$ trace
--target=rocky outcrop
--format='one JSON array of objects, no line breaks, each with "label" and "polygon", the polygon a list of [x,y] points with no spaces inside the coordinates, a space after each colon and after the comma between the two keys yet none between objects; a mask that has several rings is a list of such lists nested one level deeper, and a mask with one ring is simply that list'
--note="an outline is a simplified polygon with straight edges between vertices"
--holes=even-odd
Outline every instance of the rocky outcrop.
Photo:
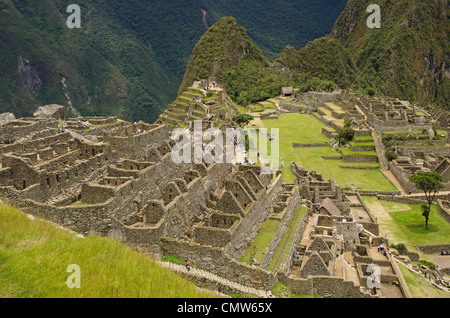
[{"label": "rocky outcrop", "polygon": [[9,113],[2,113],[4,114],[0,114],[0,126],[2,126],[6,124],[15,120],[16,119],[14,115],[15,114]]},{"label": "rocky outcrop", "polygon": [[65,106],[58,105],[56,104],[51,104],[53,105],[48,105],[37,108],[39,109],[34,113],[34,117],[39,118],[45,119],[49,119],[64,120],[65,118],[65,110],[66,110]]}]

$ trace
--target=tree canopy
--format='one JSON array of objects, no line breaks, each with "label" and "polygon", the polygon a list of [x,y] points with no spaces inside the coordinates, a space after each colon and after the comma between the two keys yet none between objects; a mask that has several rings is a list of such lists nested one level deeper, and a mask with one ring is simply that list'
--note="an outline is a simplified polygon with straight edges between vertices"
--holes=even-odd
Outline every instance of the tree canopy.
[{"label": "tree canopy", "polygon": [[441,175],[435,172],[419,172],[412,176],[411,176],[409,180],[416,185],[417,189],[421,190],[424,192],[426,199],[428,203],[428,206],[424,205],[422,207],[423,215],[426,220],[426,228],[428,229],[429,216],[432,204],[438,191],[446,187],[442,183],[443,179]]}]

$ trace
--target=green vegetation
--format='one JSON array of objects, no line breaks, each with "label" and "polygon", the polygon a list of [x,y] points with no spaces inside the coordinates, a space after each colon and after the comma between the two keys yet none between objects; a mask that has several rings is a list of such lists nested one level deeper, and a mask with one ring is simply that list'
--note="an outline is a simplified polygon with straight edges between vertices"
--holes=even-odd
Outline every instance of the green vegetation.
[{"label": "green vegetation", "polygon": [[363,197],[364,200],[373,214],[377,217],[383,231],[388,234],[391,243],[397,244],[402,242],[409,251],[417,252],[413,245],[439,245],[448,243],[448,234],[450,230],[450,224],[440,214],[436,205],[431,206],[430,219],[428,230],[424,227],[421,206],[417,204],[413,205],[379,200],[375,197]]},{"label": "green vegetation", "polygon": [[340,147],[349,143],[354,139],[355,135],[355,131],[352,129],[351,120],[347,120],[345,123],[344,127],[340,130],[338,131],[337,135],[337,139],[339,142]]},{"label": "green vegetation", "polygon": [[[93,237],[77,238],[73,233],[56,228],[53,224],[40,220],[30,221],[26,215],[14,208],[0,204],[0,297],[13,298],[161,298],[195,298],[213,297],[210,293],[198,290],[195,285],[183,279],[179,276],[157,265],[146,256],[138,253],[125,246],[118,241],[106,238]],[[81,289],[69,289],[66,284],[68,278],[71,273],[67,273],[67,267],[72,264],[80,265],[81,272]]]},{"label": "green vegetation", "polygon": [[[338,184],[345,186],[352,183],[355,187],[361,187],[365,190],[392,191],[398,191],[386,178],[379,170],[352,170],[339,168],[343,163],[341,154],[332,150],[332,146],[316,147],[296,148],[292,147],[291,142],[303,144],[314,143],[325,143],[330,140],[322,133],[322,128],[326,127],[324,124],[312,116],[292,113],[293,114],[280,114],[279,120],[262,120],[263,126],[269,129],[278,128],[280,132],[280,156],[286,165],[281,168],[285,182],[291,183],[295,180],[289,163],[293,161],[309,170],[315,170],[323,174],[325,178],[332,178],[336,180]],[[353,163],[352,166],[367,166],[367,163]],[[326,160],[321,157],[335,157],[339,160]],[[371,155],[376,155],[376,152],[370,152]],[[378,165],[376,162],[369,165]]]},{"label": "green vegetation", "polygon": [[240,262],[244,262],[250,265],[254,264],[253,263],[253,259],[256,259],[260,264],[263,260],[265,251],[270,244],[273,238],[276,234],[280,226],[280,220],[274,220],[268,219],[263,225],[260,229],[257,235],[245,253],[240,260]]},{"label": "green vegetation", "polygon": [[233,121],[234,121],[240,125],[242,127],[243,127],[249,124],[254,118],[252,115],[248,114],[239,114],[233,117]]},{"label": "green vegetation", "polygon": [[[331,36],[339,41],[345,49],[353,58],[354,63],[358,66],[358,78],[353,87],[367,93],[372,89],[375,95],[382,94],[424,104],[432,103],[438,106],[449,107],[450,96],[449,81],[439,67],[448,57],[449,44],[446,32],[448,21],[445,13],[447,9],[437,1],[413,1],[403,0],[399,1],[381,0],[377,2],[382,9],[382,29],[369,29],[366,24],[367,14],[356,15],[355,12],[365,12],[367,8],[367,3],[356,0],[350,0],[341,16],[337,20]],[[423,73],[423,77],[412,75]]]},{"label": "green vegetation", "polygon": [[407,284],[409,289],[412,294],[413,298],[448,298],[450,297],[449,293],[436,288],[432,287],[426,279],[422,276],[409,270],[407,267],[402,264],[398,264],[398,265]]},{"label": "green vegetation", "polygon": [[443,189],[446,187],[442,184],[443,178],[440,174],[433,172],[418,172],[409,178],[410,182],[414,183],[417,188],[418,189],[423,191],[425,195],[428,205],[421,205],[422,214],[425,218],[426,225],[426,229],[428,229],[429,216],[434,199],[439,190]]},{"label": "green vegetation", "polygon": [[269,272],[275,269],[276,267],[278,270],[280,265],[285,263],[292,244],[295,237],[295,234],[306,212],[306,207],[300,206],[293,216],[293,219],[288,228],[276,251],[268,268]]}]

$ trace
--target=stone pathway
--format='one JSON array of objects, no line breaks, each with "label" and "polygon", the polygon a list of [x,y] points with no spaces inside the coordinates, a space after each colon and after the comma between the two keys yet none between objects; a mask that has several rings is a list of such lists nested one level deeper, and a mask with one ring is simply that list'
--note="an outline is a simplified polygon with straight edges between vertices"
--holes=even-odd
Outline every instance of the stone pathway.
[{"label": "stone pathway", "polygon": [[185,275],[189,276],[198,277],[204,278],[210,281],[230,288],[237,291],[248,294],[252,294],[262,298],[274,298],[270,291],[260,290],[237,283],[233,282],[204,270],[195,268],[191,268],[188,272],[185,266],[172,263],[168,262],[157,262],[160,266],[168,269],[176,273]]}]

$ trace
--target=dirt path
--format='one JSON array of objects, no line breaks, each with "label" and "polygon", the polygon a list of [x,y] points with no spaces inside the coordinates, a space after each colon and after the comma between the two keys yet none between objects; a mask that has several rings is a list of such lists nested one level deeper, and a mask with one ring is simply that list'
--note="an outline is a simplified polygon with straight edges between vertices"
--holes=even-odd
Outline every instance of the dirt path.
[{"label": "dirt path", "polygon": [[390,170],[381,170],[381,171],[385,176],[385,177],[393,183],[401,193],[402,195],[406,195],[406,191],[398,181],[395,177]]},{"label": "dirt path", "polygon": [[201,9],[202,13],[202,20],[204,25],[208,30],[209,28],[207,17],[207,11],[204,11],[206,10]]}]

